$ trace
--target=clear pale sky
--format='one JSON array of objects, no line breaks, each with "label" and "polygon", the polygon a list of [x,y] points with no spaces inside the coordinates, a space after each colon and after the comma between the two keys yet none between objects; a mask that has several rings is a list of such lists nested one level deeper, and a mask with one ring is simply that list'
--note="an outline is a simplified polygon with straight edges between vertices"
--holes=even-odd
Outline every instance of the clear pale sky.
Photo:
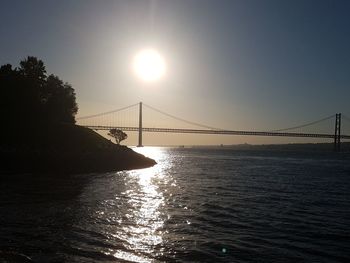
[{"label": "clear pale sky", "polygon": [[[338,112],[350,116],[350,1],[315,1],[213,0],[178,0],[74,1],[12,1],[0,1],[0,64],[10,63],[15,66],[28,55],[36,56],[44,61],[48,72],[53,73],[73,85],[76,91],[79,108],[78,116],[116,109],[141,101],[180,117],[211,126],[230,129],[269,130],[293,126],[325,117]],[[147,47],[152,47],[163,55],[167,64],[167,73],[159,82],[146,83],[136,77],[130,69],[131,61],[136,52]],[[145,144],[210,144],[288,142],[301,140],[264,138],[158,135],[146,135]],[[135,136],[130,134],[129,144],[136,144]]]}]

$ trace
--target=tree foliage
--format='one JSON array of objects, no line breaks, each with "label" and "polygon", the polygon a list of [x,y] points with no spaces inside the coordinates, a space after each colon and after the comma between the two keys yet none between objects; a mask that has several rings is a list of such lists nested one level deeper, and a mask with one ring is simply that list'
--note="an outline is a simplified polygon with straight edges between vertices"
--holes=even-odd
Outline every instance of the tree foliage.
[{"label": "tree foliage", "polygon": [[27,59],[21,60],[18,68],[14,68],[9,64],[2,65],[0,68],[0,91],[2,95],[0,99],[0,106],[2,122],[11,123],[11,125],[33,125],[42,124],[65,123],[75,123],[75,116],[78,110],[76,100],[76,96],[74,90],[70,84],[64,82],[55,75],[47,75],[45,66],[42,60],[28,55]]},{"label": "tree foliage", "polygon": [[119,145],[121,141],[125,140],[126,138],[127,140],[127,134],[122,131],[123,130],[115,129],[110,129],[108,135],[114,138],[115,139],[117,144]]}]

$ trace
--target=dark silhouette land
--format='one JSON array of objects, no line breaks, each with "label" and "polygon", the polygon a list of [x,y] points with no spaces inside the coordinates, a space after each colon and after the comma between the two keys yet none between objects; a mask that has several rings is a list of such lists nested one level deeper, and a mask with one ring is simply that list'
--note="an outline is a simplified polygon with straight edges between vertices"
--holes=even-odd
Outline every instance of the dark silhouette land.
[{"label": "dark silhouette land", "polygon": [[75,116],[78,110],[75,92],[71,85],[62,81],[59,77],[52,75],[47,75],[44,63],[35,57],[28,57],[20,63],[19,67],[13,69],[9,63],[0,67],[0,80],[1,94],[0,107],[2,128],[0,132],[0,157],[3,161],[1,171],[30,172],[67,172],[72,173],[113,171],[148,167],[154,165],[155,161],[133,151],[125,146],[116,145],[89,129],[75,125]]}]

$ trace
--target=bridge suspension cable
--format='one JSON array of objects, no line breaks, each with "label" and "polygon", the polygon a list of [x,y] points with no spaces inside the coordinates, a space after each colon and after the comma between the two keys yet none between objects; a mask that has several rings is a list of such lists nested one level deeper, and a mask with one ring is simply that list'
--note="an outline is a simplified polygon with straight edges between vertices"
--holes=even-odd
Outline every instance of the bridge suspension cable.
[{"label": "bridge suspension cable", "polygon": [[334,118],[336,115],[334,114],[325,118],[323,118],[319,120],[307,123],[302,125],[290,127],[291,128],[286,128],[274,130],[269,131],[272,132],[280,132],[285,131],[298,129],[314,125],[327,120]]},{"label": "bridge suspension cable", "polygon": [[[308,138],[329,138],[334,139],[334,143],[336,151],[340,151],[340,139],[350,139],[350,135],[344,135],[345,132],[340,132],[340,123],[341,121],[340,114],[332,115],[322,119],[300,125],[287,128],[269,131],[264,131],[230,130],[220,129],[206,125],[187,120],[173,115],[146,104],[139,103],[114,110],[92,115],[85,116],[77,118],[79,121],[88,119],[89,124],[80,123],[80,125],[96,130],[109,130],[115,128],[121,129],[125,131],[135,131],[139,132],[139,142],[138,146],[142,146],[142,132],[160,132],[177,133],[208,134],[235,135],[270,136],[299,137]],[[142,126],[142,105],[153,111],[169,118],[194,126],[200,127],[203,129],[163,127],[158,120],[156,127],[149,126],[149,122],[146,126]],[[336,134],[327,132],[306,132],[286,132],[288,131],[302,128],[314,125],[329,120],[337,115],[336,122]],[[138,116],[139,124],[133,123],[125,123],[125,113],[126,115],[127,121],[134,118],[138,107]],[[350,122],[350,118],[343,115],[344,120]],[[151,118],[152,121],[155,118]],[[121,113],[117,112],[124,111]]]},{"label": "bridge suspension cable", "polygon": [[205,125],[190,121],[183,119],[165,112],[155,108],[149,105],[143,103],[143,105],[150,109],[166,116],[177,120],[180,121],[184,122],[188,124],[212,130],[224,130],[222,129],[221,129]]},{"label": "bridge suspension cable", "polygon": [[350,118],[343,114],[342,113],[342,118],[347,121],[350,122]]},{"label": "bridge suspension cable", "polygon": [[124,110],[134,107],[140,104],[138,103],[135,104],[121,108],[115,110],[104,112],[98,114],[90,115],[79,117],[78,116],[77,120],[89,119],[90,118],[99,117],[101,116],[110,114],[118,112]]}]

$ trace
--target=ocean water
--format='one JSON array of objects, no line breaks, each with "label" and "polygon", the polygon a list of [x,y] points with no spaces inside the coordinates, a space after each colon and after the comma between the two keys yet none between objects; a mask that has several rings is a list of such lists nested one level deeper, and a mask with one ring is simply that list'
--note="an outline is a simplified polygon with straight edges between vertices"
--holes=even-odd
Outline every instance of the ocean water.
[{"label": "ocean water", "polygon": [[36,262],[350,262],[350,154],[293,152],[243,151],[225,149],[165,148],[144,147],[136,150],[157,160],[158,165],[147,169],[99,174],[85,174],[70,176],[17,174],[0,176],[0,251],[26,255]]}]

